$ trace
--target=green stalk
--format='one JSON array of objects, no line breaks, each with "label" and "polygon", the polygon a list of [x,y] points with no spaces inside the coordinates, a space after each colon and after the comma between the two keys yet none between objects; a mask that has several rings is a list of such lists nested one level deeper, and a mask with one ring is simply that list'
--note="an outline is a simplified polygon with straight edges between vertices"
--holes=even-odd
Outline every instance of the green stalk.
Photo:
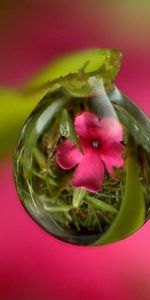
[{"label": "green stalk", "polygon": [[102,201],[101,200],[94,197],[88,196],[88,194],[84,200],[84,202],[96,209],[98,209],[104,211],[115,213],[119,212],[115,209],[115,208],[108,204]]},{"label": "green stalk", "polygon": [[68,205],[62,204],[64,205],[50,206],[52,207],[48,206],[48,207],[44,205],[45,210],[46,210],[50,212],[66,212],[71,210],[72,209],[74,208],[70,205]]}]

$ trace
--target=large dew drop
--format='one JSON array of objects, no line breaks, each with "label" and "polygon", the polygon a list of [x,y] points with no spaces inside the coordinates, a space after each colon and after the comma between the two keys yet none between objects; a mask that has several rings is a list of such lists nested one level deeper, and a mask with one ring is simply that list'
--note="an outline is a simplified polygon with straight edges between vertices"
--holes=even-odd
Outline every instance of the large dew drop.
[{"label": "large dew drop", "polygon": [[[113,82],[118,71],[121,54],[115,50],[106,49],[102,50],[95,50],[96,60],[93,65],[89,51],[74,56],[79,72],[73,71],[67,75],[51,81],[44,97],[26,121],[22,129],[16,151],[14,171],[18,194],[23,205],[31,216],[49,233],[64,241],[80,245],[102,245],[120,240],[130,235],[142,226],[148,220],[150,212],[150,190],[149,186],[150,176],[149,162],[150,158],[150,123],[142,111],[116,88]],[[77,64],[79,60],[81,68]]]}]

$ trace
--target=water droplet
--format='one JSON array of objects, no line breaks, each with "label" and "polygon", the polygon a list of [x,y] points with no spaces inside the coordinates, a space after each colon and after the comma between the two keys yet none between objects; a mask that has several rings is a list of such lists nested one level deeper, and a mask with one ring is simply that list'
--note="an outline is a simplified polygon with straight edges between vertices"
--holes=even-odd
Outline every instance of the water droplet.
[{"label": "water droplet", "polygon": [[[45,97],[36,108],[23,126],[16,151],[14,172],[17,189],[20,199],[26,209],[33,219],[43,227],[48,232],[61,240],[79,245],[98,245],[110,243],[125,238],[142,226],[149,217],[150,213],[150,191],[149,186],[150,170],[149,166],[150,140],[150,123],[144,115],[133,103],[117,90],[115,98],[115,88],[109,92],[101,78],[97,89],[98,79],[92,76],[92,80],[87,80],[89,83],[86,96],[76,96],[65,88],[59,88]],[[93,86],[96,81],[96,90]],[[114,96],[111,101],[111,92]]]}]

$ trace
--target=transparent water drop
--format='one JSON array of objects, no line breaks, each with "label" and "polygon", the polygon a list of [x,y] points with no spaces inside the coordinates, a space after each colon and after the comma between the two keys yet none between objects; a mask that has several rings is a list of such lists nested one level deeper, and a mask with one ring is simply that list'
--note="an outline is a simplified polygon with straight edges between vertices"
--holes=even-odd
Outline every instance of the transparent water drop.
[{"label": "transparent water drop", "polygon": [[119,55],[113,50],[102,51],[106,54],[105,61],[97,72],[93,71],[88,73],[80,72],[63,78],[63,82],[59,79],[55,88],[49,90],[25,123],[22,129],[16,151],[14,169],[15,180],[18,194],[23,205],[34,220],[48,232],[61,240],[79,245],[100,245],[118,241],[130,235],[142,226],[149,217],[150,205],[150,191],[149,187],[150,175],[149,161],[150,143],[150,125],[149,121],[141,110],[115,87],[113,83],[113,78],[116,73],[113,68],[118,60],[118,56],[114,60],[114,54]]}]

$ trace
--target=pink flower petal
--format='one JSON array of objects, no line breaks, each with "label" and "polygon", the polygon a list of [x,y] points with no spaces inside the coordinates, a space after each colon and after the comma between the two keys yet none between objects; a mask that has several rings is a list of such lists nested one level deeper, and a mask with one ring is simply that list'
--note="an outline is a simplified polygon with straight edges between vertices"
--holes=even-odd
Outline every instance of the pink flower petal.
[{"label": "pink flower petal", "polygon": [[74,123],[75,129],[79,136],[85,139],[96,140],[114,142],[119,142],[123,140],[123,128],[119,121],[116,119],[108,117],[106,117],[100,120],[97,116],[90,112],[86,111],[87,112],[84,112],[78,116],[76,118]]},{"label": "pink flower petal", "polygon": [[108,118],[103,118],[100,122],[100,133],[102,141],[106,141],[111,143],[114,142],[119,142],[123,140],[123,128],[119,121],[118,120],[113,118],[110,118],[106,117]]},{"label": "pink flower petal", "polygon": [[84,138],[85,139],[98,139],[100,135],[99,134],[101,129],[100,126],[100,122],[97,116],[96,116],[92,113],[87,111],[85,112],[84,112],[78,116],[76,118],[74,123],[75,129],[77,133],[79,136]]},{"label": "pink flower petal", "polygon": [[72,168],[79,163],[83,156],[82,155],[75,144],[68,140],[67,140],[59,146],[57,150],[56,159],[57,162],[60,167],[64,169],[70,169]]},{"label": "pink flower petal", "polygon": [[75,172],[74,173],[72,180],[72,186],[75,188],[83,188],[89,191],[94,193],[98,191],[101,187],[104,177],[104,167],[99,155],[98,156],[98,152],[94,151],[89,151],[83,158],[81,162],[79,164]]},{"label": "pink flower petal", "polygon": [[115,143],[111,144],[106,144],[104,145],[101,153],[100,156],[104,163],[106,168],[110,175],[114,177],[115,176],[113,171],[113,167],[117,167],[118,168],[123,167],[124,162],[122,158],[122,153],[123,145],[120,143]]}]

